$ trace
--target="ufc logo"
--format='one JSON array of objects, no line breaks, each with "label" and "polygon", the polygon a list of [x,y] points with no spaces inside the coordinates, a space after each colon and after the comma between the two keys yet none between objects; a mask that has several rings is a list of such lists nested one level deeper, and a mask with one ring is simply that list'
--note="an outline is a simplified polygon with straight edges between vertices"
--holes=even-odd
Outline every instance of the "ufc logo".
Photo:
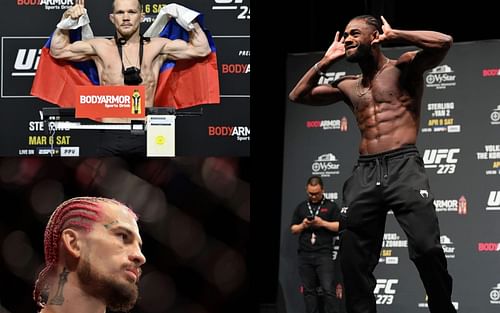
[{"label": "ufc logo", "polygon": [[[41,53],[41,49],[19,49],[15,60],[14,69],[17,71],[32,71],[34,76],[34,72],[37,69]],[[14,72],[11,76],[19,76],[19,73]]]},{"label": "ufc logo", "polygon": [[326,73],[326,77],[320,77],[319,82],[319,84],[329,84],[334,81],[346,75],[346,72],[333,72],[329,73]]},{"label": "ufc logo", "polygon": [[[392,288],[393,285],[398,284],[398,279],[377,279],[377,283],[374,289],[374,294],[381,294],[379,293],[386,294],[396,294],[396,290]],[[383,292],[380,291],[384,290],[383,291]]]},{"label": "ufc logo", "polygon": [[500,206],[500,191],[491,191],[488,200],[488,206],[497,207],[495,206]]},{"label": "ufc logo", "polygon": [[454,148],[452,149],[428,149],[424,151],[423,159],[425,168],[437,168],[436,174],[454,174],[458,160],[458,159],[453,156],[461,151],[459,148]]},{"label": "ufc logo", "polygon": [[450,164],[457,163],[458,161],[455,157],[454,159],[454,154],[459,153],[461,149],[457,148],[453,148],[455,149],[433,149],[429,150],[429,149],[425,150],[423,156],[424,164],[428,165],[433,164],[437,164],[435,165],[442,163],[443,159],[447,161],[444,163]]}]

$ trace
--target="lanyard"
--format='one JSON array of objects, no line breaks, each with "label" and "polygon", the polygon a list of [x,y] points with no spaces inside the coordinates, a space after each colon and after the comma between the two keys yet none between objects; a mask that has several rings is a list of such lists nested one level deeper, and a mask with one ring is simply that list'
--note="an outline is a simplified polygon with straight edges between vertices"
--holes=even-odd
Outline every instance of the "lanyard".
[{"label": "lanyard", "polygon": [[[123,54],[122,50],[122,46],[127,42],[124,38],[118,38],[116,34],[115,35],[115,42],[116,42],[120,57],[122,65],[122,72],[124,72],[125,71],[123,62],[123,58],[122,54]],[[139,69],[141,69],[142,63],[143,53],[143,49],[144,41],[150,41],[150,38],[141,36],[140,38],[139,57]]]},{"label": "lanyard", "polygon": [[324,197],[323,197],[320,203],[316,208],[315,211],[313,211],[309,200],[307,203],[307,206],[309,211],[311,215],[312,216],[316,216],[319,212],[319,208],[320,210],[321,206],[323,206],[325,199]]}]

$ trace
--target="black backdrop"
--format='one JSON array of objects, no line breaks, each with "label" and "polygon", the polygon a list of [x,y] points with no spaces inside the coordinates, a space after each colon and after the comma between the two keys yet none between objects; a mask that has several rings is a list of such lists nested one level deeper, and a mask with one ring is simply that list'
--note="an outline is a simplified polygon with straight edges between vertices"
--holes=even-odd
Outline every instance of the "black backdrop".
[{"label": "black backdrop", "polygon": [[[396,1],[378,0],[368,1],[288,1],[284,3],[254,3],[253,10],[252,38],[268,37],[272,44],[264,44],[259,40],[252,40],[251,44],[253,65],[251,90],[253,103],[259,104],[252,107],[252,120],[260,126],[253,129],[252,160],[255,169],[252,187],[252,248],[258,255],[253,260],[253,267],[259,275],[255,277],[253,284],[257,301],[263,310],[276,302],[278,291],[278,270],[281,205],[284,123],[287,88],[285,84],[286,73],[285,66],[288,54],[319,51],[325,51],[330,44],[336,30],[343,30],[348,20],[352,17],[362,14],[384,15],[393,27],[405,29],[433,29],[451,34],[456,42],[460,42],[500,38],[496,20],[496,13],[490,2],[482,0],[458,5],[453,1]],[[257,28],[257,24],[265,26],[261,29]],[[269,92],[270,88],[277,92]]]},{"label": "black backdrop", "polygon": [[[454,44],[440,65],[424,73],[424,91],[422,102],[418,144],[429,179],[441,231],[441,241],[454,282],[452,299],[459,312],[477,311],[484,313],[498,312],[498,277],[490,275],[496,270],[500,257],[499,229],[500,217],[500,109],[498,98],[500,40],[489,40]],[[288,313],[303,313],[301,295],[297,292],[300,285],[297,270],[297,237],[290,234],[290,222],[295,205],[304,199],[304,181],[312,174],[323,176],[326,196],[342,204],[342,184],[349,177],[358,156],[359,133],[354,116],[347,106],[341,103],[320,107],[312,107],[289,102],[286,112],[280,258],[280,287],[283,292]],[[408,258],[406,237],[393,216],[389,213],[379,264],[376,269],[377,286],[375,290],[378,312],[421,312],[427,305],[423,288],[417,273]],[[302,74],[321,57],[320,53],[289,55],[287,69],[289,90],[293,87]],[[359,67],[344,60],[335,64],[326,74],[332,81],[336,75],[353,75],[361,73]],[[384,54],[393,59],[412,47],[400,48],[384,48]],[[482,264],[468,271],[471,264]]]}]

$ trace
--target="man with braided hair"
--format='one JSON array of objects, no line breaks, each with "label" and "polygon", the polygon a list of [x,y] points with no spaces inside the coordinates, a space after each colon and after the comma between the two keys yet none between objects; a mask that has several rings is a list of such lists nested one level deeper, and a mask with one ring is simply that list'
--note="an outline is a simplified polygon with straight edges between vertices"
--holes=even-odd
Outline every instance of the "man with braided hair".
[{"label": "man with braided hair", "polygon": [[142,242],[137,225],[137,217],[131,209],[116,200],[93,197],[76,197],[68,200],[59,205],[51,216],[45,230],[44,240],[45,266],[39,275],[34,288],[34,299],[41,309],[40,313],[57,313],[61,312],[82,313],[103,313],[107,308],[117,311],[130,311],[138,298],[138,289],[137,285],[141,272],[140,268],[146,261],[141,251]]},{"label": "man with braided hair", "polygon": [[[376,300],[374,294],[376,279],[373,273],[378,263],[383,241],[387,212],[391,210],[407,236],[409,255],[417,268],[428,296],[428,306],[431,313],[457,313],[451,301],[452,279],[447,269],[447,262],[440,240],[440,230],[434,204],[434,199],[422,159],[416,145],[420,119],[420,109],[424,86],[423,73],[441,64],[452,44],[452,37],[439,32],[423,30],[419,31],[395,29],[381,15],[381,21],[369,14],[352,18],[343,33],[337,32],[334,40],[320,61],[305,73],[290,93],[290,101],[312,105],[326,105],[343,101],[349,106],[356,118],[361,135],[358,161],[351,175],[344,184],[340,226],[340,252],[339,257],[344,279],[347,313],[376,313]],[[318,84],[319,78],[328,68],[344,58],[349,62],[358,63],[362,74],[345,76],[329,84]],[[383,42],[402,42],[417,46],[417,50],[405,52],[395,59],[390,59],[380,50]]]}]

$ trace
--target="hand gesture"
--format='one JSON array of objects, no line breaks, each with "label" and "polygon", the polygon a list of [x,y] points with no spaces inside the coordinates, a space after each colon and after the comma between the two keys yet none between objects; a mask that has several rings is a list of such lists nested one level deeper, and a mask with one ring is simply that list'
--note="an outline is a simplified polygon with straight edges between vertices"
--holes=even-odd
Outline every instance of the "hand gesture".
[{"label": "hand gesture", "polygon": [[63,19],[70,17],[72,19],[78,19],[83,15],[85,14],[84,0],[76,0],[74,6],[66,10],[63,15]]},{"label": "hand gesture", "polygon": [[344,43],[345,39],[344,37],[340,37],[340,33],[338,30],[335,35],[334,41],[332,43],[328,49],[325,54],[325,57],[329,59],[329,61],[333,61],[334,60],[345,56],[345,48]]},{"label": "hand gesture", "polygon": [[310,227],[312,223],[312,221],[306,218],[304,218],[302,222],[303,227],[306,228]]},{"label": "hand gesture", "polygon": [[325,221],[319,216],[315,216],[314,220],[312,222],[315,227],[323,227]]},{"label": "hand gesture", "polygon": [[372,41],[372,45],[376,43],[380,43],[389,39],[392,34],[392,28],[390,25],[382,15],[381,17],[382,25],[381,29],[382,28],[383,33],[382,34],[378,34],[380,35]]}]

